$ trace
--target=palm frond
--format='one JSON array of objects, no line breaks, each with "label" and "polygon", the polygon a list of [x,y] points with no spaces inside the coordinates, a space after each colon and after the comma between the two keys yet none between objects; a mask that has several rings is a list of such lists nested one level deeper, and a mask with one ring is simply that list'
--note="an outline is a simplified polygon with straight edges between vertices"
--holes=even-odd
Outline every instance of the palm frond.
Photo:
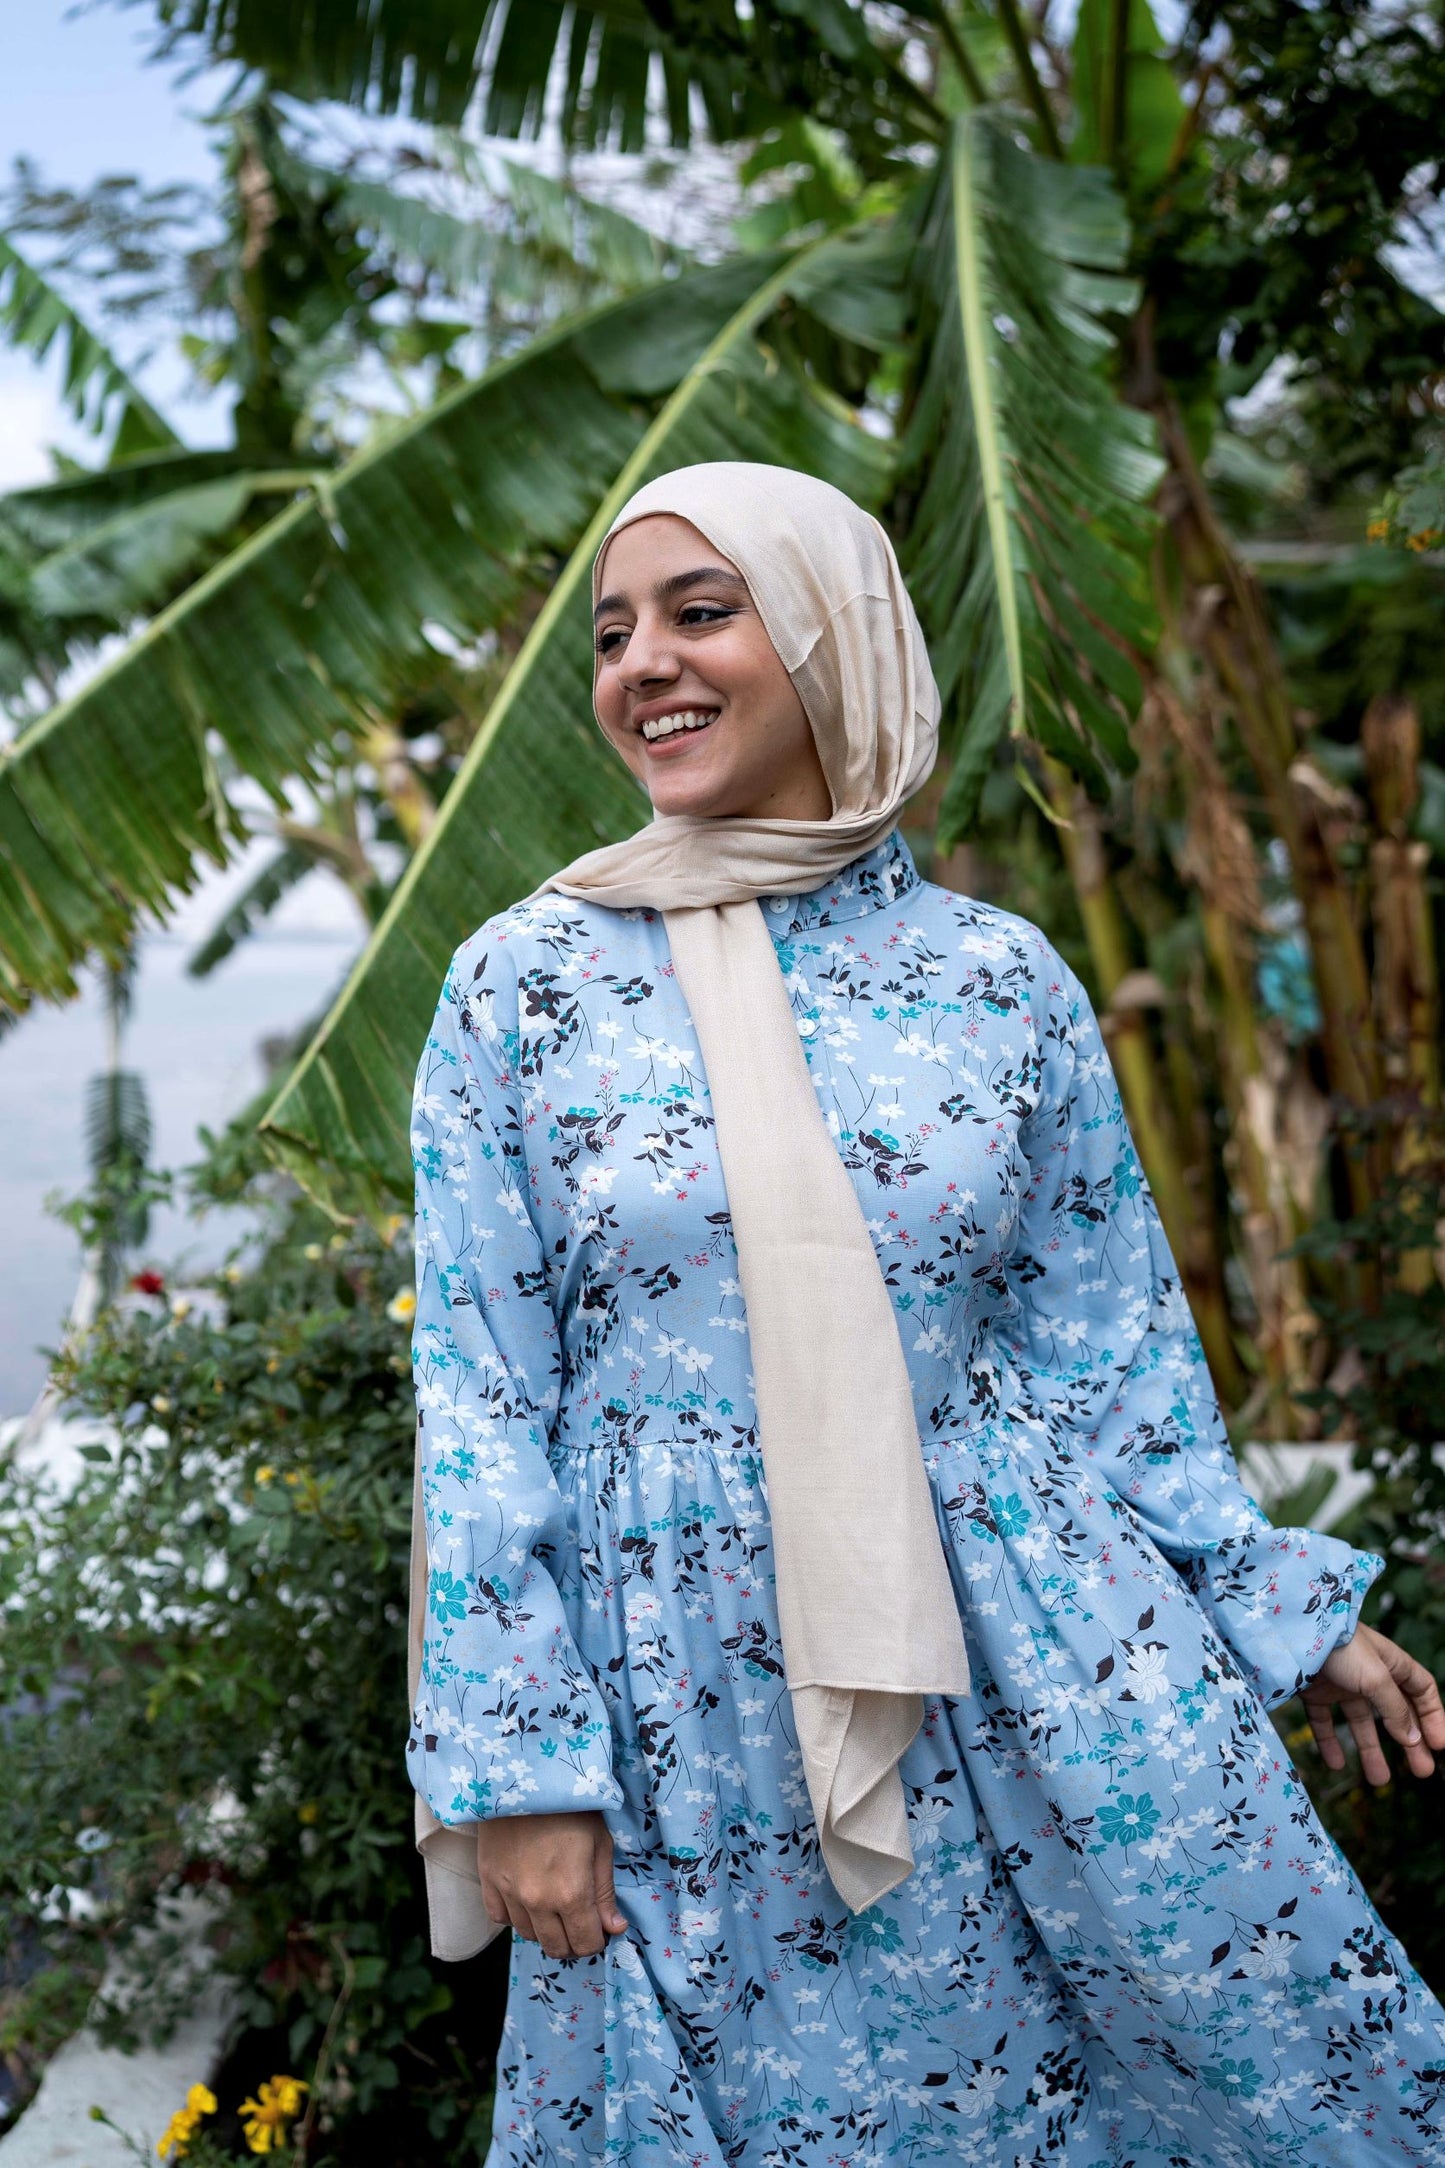
[{"label": "palm frond", "polygon": [[45,276],[24,258],[7,238],[0,234],[0,336],[10,345],[25,349],[42,361],[57,349],[62,357],[62,385],[65,402],[77,419],[97,433],[107,426],[118,403],[116,446],[126,452],[178,444],[178,439],[110,349],[93,333]]},{"label": "palm frond", "polygon": [[560,326],[353,459],[207,572],[83,689],[0,752],[0,1001],[71,993],[78,960],[122,941],[138,908],[158,912],[193,883],[200,857],[223,861],[241,831],[215,780],[219,753],[282,805],[290,777],[318,778],[340,733],[352,732],[437,661],[425,633],[431,623],[464,645],[505,619],[548,563],[568,554],[604,490],[647,426],[650,403],[676,385],[743,300],[765,284],[777,259],[749,259],[694,272]]},{"label": "palm frond", "polygon": [[648,100],[659,73],[672,144],[689,146],[696,102],[715,140],[734,140],[802,110],[831,125],[861,114],[897,140],[911,126],[936,134],[943,116],[904,68],[898,49],[907,25],[883,29],[862,0],[646,0],[336,0],[301,0],[279,11],[272,0],[157,0],[157,11],[171,38],[197,38],[212,58],[258,69],[275,89],[306,100],[338,100],[357,108],[457,126],[476,99],[483,133],[493,137],[536,137],[541,129],[549,83],[558,68],[562,136],[578,148],[642,152],[647,139]]},{"label": "palm frond", "polygon": [[1003,732],[1032,739],[1098,786],[1108,764],[1125,771],[1133,764],[1128,725],[1141,693],[1131,651],[1148,647],[1153,626],[1145,561],[1154,523],[1147,506],[1162,471],[1148,418],[1122,405],[1110,381],[1115,347],[1109,320],[1132,306],[1135,288],[1122,274],[1128,234],[1121,204],[1103,172],[1060,165],[1023,148],[998,113],[981,107],[958,120],[915,260],[917,338],[926,360],[899,462],[911,497],[904,558],[957,738],[938,834],[945,846],[965,833]]},{"label": "palm frond", "polygon": [[293,843],[284,844],[263,866],[226,909],[207,936],[187,960],[187,975],[197,978],[207,977],[223,962],[318,865],[317,853]]},{"label": "palm frond", "polygon": [[141,612],[153,610],[198,569],[220,541],[235,529],[258,487],[258,478],[244,471],[176,491],[158,499],[118,513],[40,560],[31,574],[28,599],[43,617],[103,619],[121,626]]},{"label": "palm frond", "polygon": [[601,736],[590,712],[593,652],[589,584],[592,555],[620,505],[646,478],[679,465],[718,459],[760,460],[821,474],[867,505],[881,502],[891,471],[891,450],[766,341],[767,321],[784,302],[815,303],[835,285],[847,286],[870,237],[861,234],[813,244],[747,297],[616,472],[592,520],[534,625],[440,810],[436,826],[408,867],[340,1000],[266,1118],[263,1139],[315,1193],[344,1206],[406,1189],[405,1112],[415,1060],[449,956],[467,932],[582,850],[629,833],[646,818],[646,800]]},{"label": "palm frond", "polygon": [[152,1125],[144,1082],[138,1074],[122,1069],[110,1069],[91,1078],[87,1087],[85,1125],[87,1148],[92,1178],[99,1182],[128,1168],[143,1168],[151,1145]]}]

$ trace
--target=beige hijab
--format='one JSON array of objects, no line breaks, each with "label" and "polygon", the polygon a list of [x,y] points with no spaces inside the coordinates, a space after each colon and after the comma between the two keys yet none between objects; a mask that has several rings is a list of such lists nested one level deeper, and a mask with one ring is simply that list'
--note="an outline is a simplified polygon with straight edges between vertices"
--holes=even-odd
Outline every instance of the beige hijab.
[{"label": "beige hijab", "polygon": [[[856,1193],[822,1114],[758,896],[807,892],[883,839],[935,764],[940,703],[919,626],[884,529],[832,486],[765,464],[715,463],[677,470],[641,488],[620,512],[593,565],[594,604],[610,536],[650,514],[687,520],[738,569],[805,707],[833,802],[827,821],[659,815],[627,840],[581,855],[537,888],[611,907],[660,909],[707,1078],[746,1311],[771,1525],[784,1670],[825,1865],[840,1896],[858,1912],[904,1880],[914,1865],[898,1763],[921,1723],[925,1693],[966,1694],[970,1681],[960,1619],[924,1470],[899,1327]],[[442,1829],[418,1797],[418,1835],[427,1863],[436,1954],[467,1955],[495,1932],[479,1902],[473,1829]],[[421,1604],[413,1591],[413,1700],[420,1666]],[[425,1580],[418,1534],[415,1579]]]}]

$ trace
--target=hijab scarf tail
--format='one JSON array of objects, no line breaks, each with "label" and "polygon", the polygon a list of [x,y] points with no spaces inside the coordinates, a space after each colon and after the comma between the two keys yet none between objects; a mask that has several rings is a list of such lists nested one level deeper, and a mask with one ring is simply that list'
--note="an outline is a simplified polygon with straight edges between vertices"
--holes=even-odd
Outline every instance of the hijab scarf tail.
[{"label": "hijab scarf tail", "polygon": [[[842,1899],[859,1912],[905,1879],[913,1862],[899,1762],[920,1726],[925,1694],[963,1695],[970,1688],[962,1625],[922,1457],[899,1326],[858,1198],[820,1107],[759,896],[809,891],[884,838],[936,761],[939,701],[917,620],[884,529],[836,488],[786,468],[717,462],[675,471],[643,487],[620,511],[593,565],[594,603],[609,540],[624,526],[657,513],[683,518],[738,568],[810,720],[834,808],[827,821],[659,815],[630,838],[576,858],[533,891],[661,911],[707,1079],[746,1312],[772,1539],[783,1665],[825,1866]],[[443,1830],[417,1803],[437,1938],[463,1939],[471,1832]]]}]

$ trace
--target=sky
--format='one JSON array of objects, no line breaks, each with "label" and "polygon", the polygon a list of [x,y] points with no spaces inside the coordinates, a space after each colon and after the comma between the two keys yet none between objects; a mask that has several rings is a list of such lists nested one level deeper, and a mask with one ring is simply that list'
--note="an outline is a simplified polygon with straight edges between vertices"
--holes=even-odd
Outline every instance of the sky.
[{"label": "sky", "polygon": [[[213,172],[206,132],[199,117],[228,78],[215,70],[177,90],[178,66],[144,63],[152,11],[107,4],[74,5],[68,0],[12,0],[6,9],[0,77],[0,177],[8,178],[17,155],[31,158],[45,180],[82,188],[106,174],[136,174],[152,184],[174,180],[206,181]],[[60,401],[58,368],[0,348],[0,490],[47,478],[50,444],[81,455],[91,440],[69,417]],[[220,441],[225,417],[175,403],[177,386],[162,366],[143,373],[146,388],[190,442]]]}]

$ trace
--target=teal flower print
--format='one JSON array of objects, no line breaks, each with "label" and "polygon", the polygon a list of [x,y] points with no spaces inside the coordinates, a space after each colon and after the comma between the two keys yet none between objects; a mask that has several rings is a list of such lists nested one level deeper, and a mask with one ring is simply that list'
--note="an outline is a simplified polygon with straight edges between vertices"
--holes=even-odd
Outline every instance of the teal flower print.
[{"label": "teal flower print", "polygon": [[433,1571],[430,1584],[430,1608],[433,1616],[443,1623],[462,1620],[466,1615],[467,1585],[451,1573]]},{"label": "teal flower print", "polygon": [[1101,1807],[1098,1815],[1099,1831],[1105,1842],[1116,1842],[1126,1846],[1134,1842],[1147,1840],[1157,1828],[1161,1815],[1148,1792],[1137,1795],[1121,1794],[1118,1799]]},{"label": "teal flower print", "polygon": [[990,1495],[989,1502],[999,1536],[1006,1537],[1022,1535],[1031,1523],[1033,1516],[1024,1506],[1018,1492],[1013,1492],[1005,1498],[997,1495]]},{"label": "teal flower print", "polygon": [[1199,2072],[1206,2086],[1228,2098],[1253,2098],[1262,2083],[1262,2074],[1252,2059],[1223,2058],[1219,2064],[1206,2066]]}]

